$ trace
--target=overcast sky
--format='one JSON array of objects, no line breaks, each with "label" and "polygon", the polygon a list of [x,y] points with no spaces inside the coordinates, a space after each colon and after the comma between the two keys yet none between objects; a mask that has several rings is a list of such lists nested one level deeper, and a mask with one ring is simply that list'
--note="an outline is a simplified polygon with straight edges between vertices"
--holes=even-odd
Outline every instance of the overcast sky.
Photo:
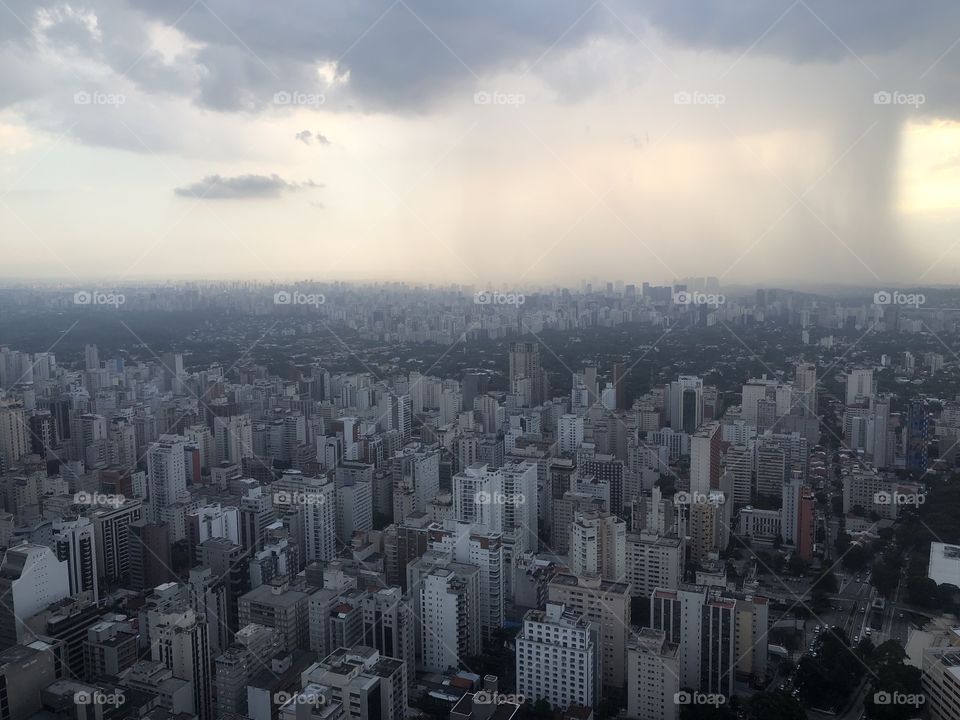
[{"label": "overcast sky", "polygon": [[66,3],[41,0],[0,0],[0,276],[124,281],[182,277],[389,279],[511,286],[576,282],[584,278],[666,281],[690,275],[714,275],[729,283],[845,282],[861,285],[955,283],[960,275],[960,2],[931,0],[918,5],[895,0],[597,0],[285,0],[92,0]]}]

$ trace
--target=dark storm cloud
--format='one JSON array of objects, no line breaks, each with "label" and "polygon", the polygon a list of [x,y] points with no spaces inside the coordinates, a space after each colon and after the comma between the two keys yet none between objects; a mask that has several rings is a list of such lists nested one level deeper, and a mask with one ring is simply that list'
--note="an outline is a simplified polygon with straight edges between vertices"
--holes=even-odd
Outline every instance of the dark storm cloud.
[{"label": "dark storm cloud", "polygon": [[250,174],[232,177],[223,177],[219,175],[208,176],[197,182],[173,190],[177,196],[201,199],[276,198],[288,193],[322,186],[310,180],[302,183],[288,182],[276,174],[266,175]]}]

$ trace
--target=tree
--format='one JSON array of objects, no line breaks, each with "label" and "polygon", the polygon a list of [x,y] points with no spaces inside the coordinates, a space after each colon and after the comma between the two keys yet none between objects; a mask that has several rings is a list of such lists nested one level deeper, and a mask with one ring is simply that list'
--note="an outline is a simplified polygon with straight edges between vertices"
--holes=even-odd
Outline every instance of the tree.
[{"label": "tree", "polygon": [[769,720],[773,718],[780,720],[806,720],[806,714],[799,702],[789,695],[781,692],[758,692],[751,697],[747,705],[747,720]]},{"label": "tree", "polygon": [[862,570],[867,567],[870,558],[870,554],[864,546],[857,544],[847,550],[843,556],[842,560],[842,564],[845,569],[855,572]]},{"label": "tree", "polygon": [[796,555],[792,555],[786,566],[787,572],[792,576],[801,576],[805,575],[810,566],[810,562]]}]

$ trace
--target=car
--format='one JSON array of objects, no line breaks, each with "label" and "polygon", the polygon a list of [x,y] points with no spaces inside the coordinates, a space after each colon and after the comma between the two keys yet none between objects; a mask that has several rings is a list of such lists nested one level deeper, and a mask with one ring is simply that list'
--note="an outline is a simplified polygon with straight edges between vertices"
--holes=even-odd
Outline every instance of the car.
[{"label": "car", "polygon": [[854,642],[857,643],[860,641],[860,637],[858,633],[857,635],[854,636]]},{"label": "car", "polygon": [[817,633],[821,632],[821,625],[817,624],[815,628],[815,633]]},{"label": "car", "polygon": [[904,613],[903,612],[899,612],[897,617],[902,619],[904,617]]},{"label": "car", "polygon": [[870,637],[872,633],[872,629],[868,627],[865,631],[865,637]]}]

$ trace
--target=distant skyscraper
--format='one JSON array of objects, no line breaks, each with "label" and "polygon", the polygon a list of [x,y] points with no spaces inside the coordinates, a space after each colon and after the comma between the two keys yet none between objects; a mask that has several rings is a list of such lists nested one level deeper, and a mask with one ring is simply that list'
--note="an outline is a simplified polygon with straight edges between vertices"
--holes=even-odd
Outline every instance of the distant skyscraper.
[{"label": "distant skyscraper", "polygon": [[531,406],[538,406],[545,401],[547,392],[544,372],[541,366],[540,359],[539,345],[535,343],[514,343],[511,348],[509,358],[509,379],[512,387],[514,381],[524,377],[531,382]]},{"label": "distant skyscraper", "polygon": [[97,559],[95,540],[94,526],[88,518],[80,517],[72,520],[56,520],[53,524],[53,543],[58,560],[67,562],[71,597],[86,592],[94,603],[99,603],[99,593]]},{"label": "distant skyscraper", "polygon": [[873,368],[853,368],[847,376],[846,387],[846,406],[865,404],[870,399],[874,397],[875,391],[873,372]]},{"label": "distant skyscraper", "polygon": [[625,363],[619,362],[614,364],[613,369],[613,381],[615,392],[615,402],[616,410],[620,411],[624,411],[628,409],[628,396],[627,379],[629,375],[629,371]]}]

